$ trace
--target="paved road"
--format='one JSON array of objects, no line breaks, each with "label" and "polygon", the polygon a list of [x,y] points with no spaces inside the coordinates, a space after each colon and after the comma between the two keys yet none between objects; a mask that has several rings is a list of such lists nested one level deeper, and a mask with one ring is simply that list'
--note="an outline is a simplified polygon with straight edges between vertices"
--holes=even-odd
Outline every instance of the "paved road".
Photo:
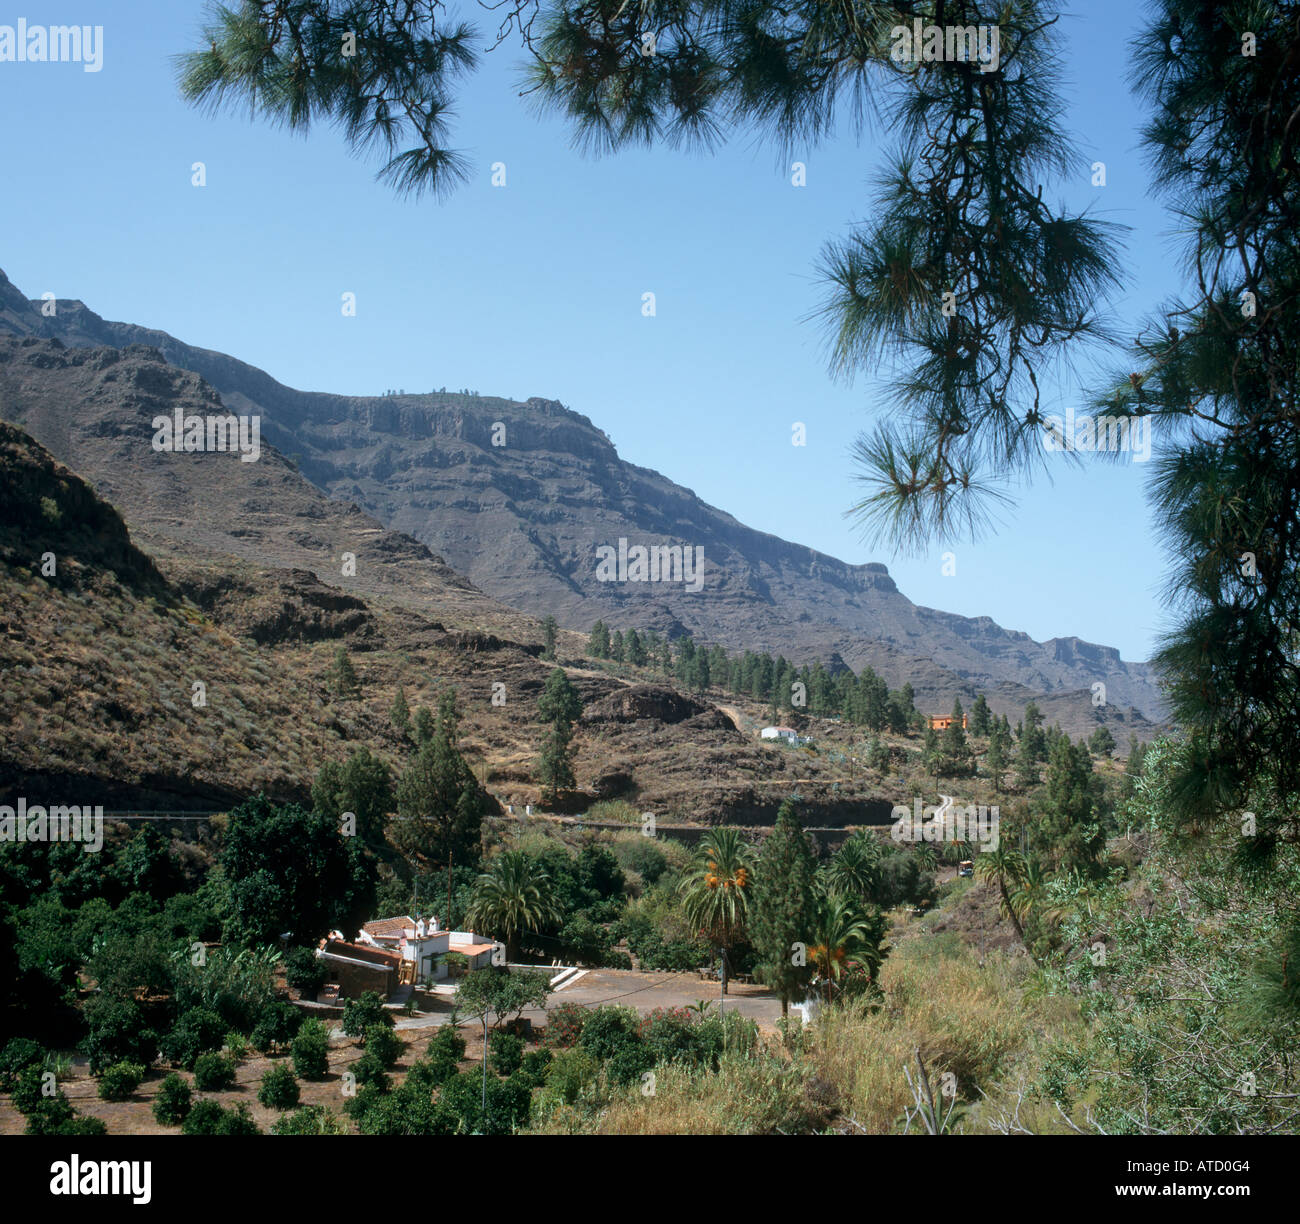
[{"label": "paved road", "polygon": [[[703,998],[712,1002],[716,1012],[720,986],[716,981],[705,981],[692,974],[656,973],[606,969],[588,971],[572,984],[552,993],[548,1001],[550,1007],[569,1002],[593,1008],[604,1003],[634,1007],[644,1015],[657,1008],[683,1007],[693,1005]],[[762,986],[731,983],[723,1006],[729,1011],[736,1011],[766,1026],[772,1026],[781,1015],[780,1000]],[[439,988],[438,1009],[410,1017],[398,1016],[396,1023],[397,1030],[419,1029],[445,1024],[450,1017],[452,991]],[[545,1024],[545,1011],[530,1008],[523,1015],[538,1024]],[[335,1030],[335,1040],[346,1040]]]}]

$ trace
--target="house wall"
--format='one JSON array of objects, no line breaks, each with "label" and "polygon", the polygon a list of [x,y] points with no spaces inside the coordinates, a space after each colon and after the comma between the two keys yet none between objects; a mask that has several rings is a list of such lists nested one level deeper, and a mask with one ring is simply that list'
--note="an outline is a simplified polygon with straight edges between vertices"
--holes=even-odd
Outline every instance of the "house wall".
[{"label": "house wall", "polygon": [[396,974],[394,970],[377,966],[366,966],[339,960],[326,954],[323,958],[329,969],[331,981],[339,982],[341,996],[358,999],[365,991],[376,991],[386,999],[392,992],[396,984]]}]

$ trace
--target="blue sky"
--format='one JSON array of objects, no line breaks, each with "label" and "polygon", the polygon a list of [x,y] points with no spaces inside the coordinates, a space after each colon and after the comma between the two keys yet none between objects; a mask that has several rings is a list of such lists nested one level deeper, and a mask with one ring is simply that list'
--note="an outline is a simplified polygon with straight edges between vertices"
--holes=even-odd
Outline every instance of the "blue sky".
[{"label": "blue sky", "polygon": [[[562,120],[539,117],[517,91],[518,51],[510,44],[490,54],[461,90],[453,140],[474,165],[473,178],[446,202],[398,200],[328,127],[301,138],[229,112],[215,117],[180,102],[169,56],[199,45],[200,0],[137,0],[113,7],[73,0],[32,1],[0,12],[0,24],[103,24],[104,67],[94,74],[72,64],[0,64],[7,190],[0,194],[0,266],[28,296],[78,297],[103,316],[161,328],[189,342],[230,353],[299,388],[357,394],[470,387],[488,395],[553,397],[591,418],[632,462],[658,470],[748,524],[854,562],[882,561],[915,602],[1020,628],[1036,638],[1073,635],[1119,647],[1125,659],[1147,658],[1161,625],[1162,557],[1143,493],[1151,465],[1052,464],[1053,478],[1020,490],[999,531],[978,544],[937,542],[929,556],[910,560],[864,545],[843,512],[857,497],[848,448],[881,402],[870,379],[847,385],[830,379],[822,331],[806,318],[822,299],[813,271],[823,243],[869,215],[871,168],[891,145],[887,132],[844,133],[786,158],[742,132],[716,154],[640,150],[594,159],[574,150]],[[1101,0],[1063,16],[1071,126],[1087,159],[1106,161],[1107,186],[1080,181],[1047,194],[1128,226],[1124,289],[1111,304],[1121,323],[1136,322],[1177,288],[1172,220],[1153,196],[1138,146],[1141,112],[1127,89],[1128,43],[1138,19],[1130,4]],[[1051,390],[1060,411],[1078,387],[1068,379]],[[806,162],[807,186],[790,185],[790,160]],[[357,317],[341,316],[341,293],[357,294]],[[193,162],[206,163],[207,187],[191,186]],[[506,187],[491,186],[492,163],[506,163]],[[791,446],[793,422],[806,423],[807,446]],[[461,10],[488,31],[492,17],[468,5]],[[656,317],[642,317],[642,293],[656,294]],[[956,575],[941,573],[944,550],[956,553]]]}]

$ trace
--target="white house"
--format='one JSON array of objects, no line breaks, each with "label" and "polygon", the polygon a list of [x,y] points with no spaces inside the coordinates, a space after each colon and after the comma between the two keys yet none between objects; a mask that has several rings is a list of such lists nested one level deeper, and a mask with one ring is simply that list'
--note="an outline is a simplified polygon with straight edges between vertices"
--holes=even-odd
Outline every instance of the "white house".
[{"label": "white house", "polygon": [[496,944],[485,937],[472,932],[452,931],[450,935],[450,950],[466,956],[470,970],[488,966],[491,962],[492,954]]},{"label": "white house", "polygon": [[358,935],[358,943],[398,952],[403,960],[402,978],[406,981],[422,982],[430,979],[439,980],[447,976],[446,955],[451,949],[451,932],[440,928],[436,917],[416,920],[407,915],[377,920],[365,924]]},{"label": "white house", "polygon": [[781,726],[771,726],[761,729],[760,736],[762,740],[781,741],[797,747],[801,739],[793,728]]}]

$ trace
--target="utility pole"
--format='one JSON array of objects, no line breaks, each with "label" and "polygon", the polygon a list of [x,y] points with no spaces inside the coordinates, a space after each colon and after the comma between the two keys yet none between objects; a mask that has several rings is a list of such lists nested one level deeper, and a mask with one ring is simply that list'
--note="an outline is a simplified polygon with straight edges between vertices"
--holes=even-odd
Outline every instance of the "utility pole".
[{"label": "utility pole", "polygon": [[452,929],[450,920],[451,912],[452,882],[452,864],[454,855],[454,851],[449,850],[448,872],[447,879],[447,899],[446,922],[446,928],[449,933]]},{"label": "utility pole", "polygon": [[482,1086],[482,1105],[481,1122],[483,1135],[487,1133],[487,1075],[488,1041],[487,1011],[485,1007],[482,1018],[483,1022]]}]

